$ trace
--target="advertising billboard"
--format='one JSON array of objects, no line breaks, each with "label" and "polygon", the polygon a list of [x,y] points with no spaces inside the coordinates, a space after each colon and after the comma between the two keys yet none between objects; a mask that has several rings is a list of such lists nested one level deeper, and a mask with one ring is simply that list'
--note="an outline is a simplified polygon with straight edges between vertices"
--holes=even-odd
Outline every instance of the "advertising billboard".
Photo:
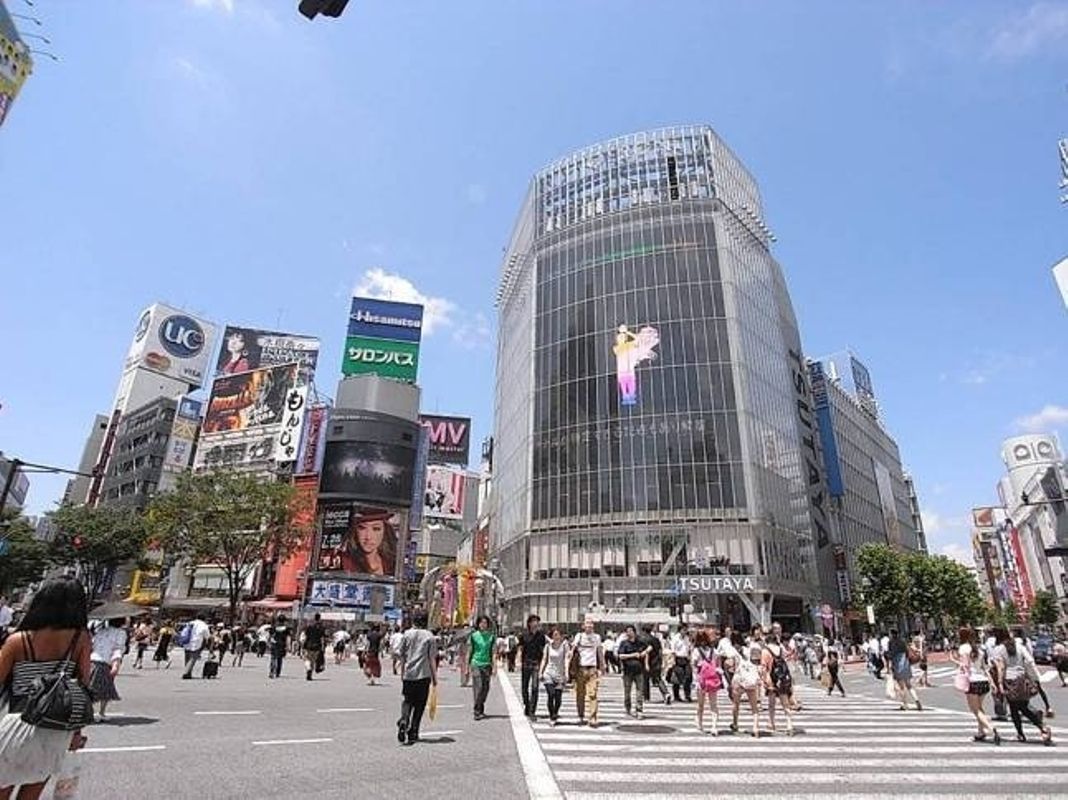
[{"label": "advertising billboard", "polygon": [[275,446],[275,461],[279,463],[289,463],[297,460],[302,432],[307,411],[307,405],[308,385],[293,386],[286,396],[281,423],[277,434]]},{"label": "advertising billboard", "polygon": [[416,381],[418,366],[419,344],[415,343],[372,338],[361,336],[349,336],[346,341],[342,367],[342,371],[345,376],[371,374],[412,383]]},{"label": "advertising billboard", "polygon": [[320,469],[329,409],[327,405],[317,405],[310,408],[306,419],[299,466],[296,472],[301,473],[318,473]]},{"label": "advertising billboard", "polygon": [[471,419],[466,417],[431,415],[420,414],[419,419],[429,436],[428,464],[455,464],[466,467],[469,461]]},{"label": "advertising billboard", "polygon": [[293,483],[295,494],[290,506],[290,525],[304,534],[299,545],[292,550],[278,565],[275,575],[273,594],[280,599],[294,599],[302,595],[302,584],[307,577],[314,539],[316,517],[318,480],[316,475],[301,475],[294,478]]},{"label": "advertising billboard", "polygon": [[194,470],[206,469],[228,468],[239,469],[260,467],[266,462],[273,460],[277,430],[273,428],[252,428],[242,431],[213,434],[203,434],[198,445],[194,462]]},{"label": "advertising billboard", "polygon": [[320,349],[320,340],[314,337],[235,326],[226,326],[223,336],[223,343],[216,365],[215,375],[233,375],[262,368],[295,363],[299,365],[300,383],[308,383],[314,376]]},{"label": "advertising billboard", "polygon": [[317,571],[394,578],[400,565],[400,549],[405,540],[407,522],[405,512],[360,504],[325,504],[323,511]]},{"label": "advertising billboard", "polygon": [[180,472],[186,470],[190,465],[193,449],[197,434],[203,403],[190,397],[184,397],[179,400],[166,451],[163,466],[164,470]]},{"label": "advertising billboard", "polygon": [[141,368],[181,380],[193,387],[200,387],[204,382],[217,330],[214,324],[157,302],[143,311],[139,318],[132,343],[125,360],[124,371]]},{"label": "advertising billboard", "polygon": [[827,382],[823,364],[818,361],[809,361],[808,365],[810,381],[826,471],[828,492],[834,497],[842,497],[845,493],[837,442],[829,399]]},{"label": "advertising billboard", "polygon": [[404,507],[411,503],[416,451],[413,446],[367,441],[328,441],[325,446],[320,491],[321,495],[332,495]]},{"label": "advertising billboard", "polygon": [[282,422],[287,397],[296,380],[297,364],[290,364],[260,369],[237,375],[228,375],[217,378],[214,383],[203,427],[205,434],[240,431],[253,428],[277,425]]},{"label": "advertising billboard", "polygon": [[314,606],[363,608],[374,614],[380,614],[385,609],[395,607],[395,586],[391,584],[362,582],[353,580],[313,580],[308,604]]},{"label": "advertising billboard", "polygon": [[423,305],[369,298],[353,297],[351,304],[347,333],[348,337],[361,337],[399,341],[418,344],[421,339],[423,312]]},{"label": "advertising billboard", "polygon": [[465,472],[459,469],[435,465],[427,466],[426,489],[423,506],[423,516],[429,518],[459,520],[463,519],[465,483]]},{"label": "advertising billboard", "polygon": [[423,523],[424,497],[426,488],[426,479],[430,441],[430,435],[426,427],[420,427],[419,432],[419,439],[413,475],[413,488],[409,519],[409,530],[414,531],[421,530]]},{"label": "advertising billboard", "polygon": [[901,546],[901,536],[893,492],[891,475],[887,467],[873,459],[873,464],[878,494],[888,543],[892,546],[897,547]]}]

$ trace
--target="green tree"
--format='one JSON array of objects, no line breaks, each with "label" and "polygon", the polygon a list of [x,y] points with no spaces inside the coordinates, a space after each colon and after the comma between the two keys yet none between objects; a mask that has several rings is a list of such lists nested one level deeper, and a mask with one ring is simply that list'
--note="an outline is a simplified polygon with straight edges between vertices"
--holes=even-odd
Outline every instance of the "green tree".
[{"label": "green tree", "polygon": [[28,520],[13,510],[6,509],[0,517],[3,526],[0,530],[0,535],[6,542],[5,549],[0,558],[0,594],[6,595],[14,590],[25,588],[30,584],[40,580],[48,564],[47,549],[46,545],[35,538],[34,531]]},{"label": "green tree", "polygon": [[909,610],[909,580],[902,554],[885,544],[866,544],[857,551],[856,562],[864,602],[873,606],[876,620],[894,623]]},{"label": "green tree", "polygon": [[144,519],[137,511],[104,506],[66,505],[49,514],[58,530],[48,549],[49,561],[58,566],[75,567],[92,600],[99,594],[110,572],[119,566],[141,556],[147,543],[147,532]]},{"label": "green tree", "polygon": [[1011,602],[1006,603],[1003,610],[1003,615],[1007,625],[1015,625],[1020,623],[1020,615],[1018,607],[1015,603],[1010,601]]},{"label": "green tree", "polygon": [[969,569],[958,562],[943,556],[935,558],[938,564],[938,579],[941,585],[940,592],[942,599],[942,615],[945,622],[954,625],[974,625],[983,620],[986,610],[976,579]]},{"label": "green tree", "polygon": [[926,628],[926,621],[931,618],[940,619],[944,610],[943,583],[939,578],[943,565],[940,559],[918,552],[900,554],[908,582],[908,614],[920,617]]},{"label": "green tree", "polygon": [[1006,627],[1008,623],[1004,610],[993,604],[986,604],[984,609],[983,620],[987,625],[997,627]]},{"label": "green tree", "polygon": [[255,567],[268,557],[283,558],[298,546],[307,532],[291,522],[291,516],[299,514],[294,502],[295,492],[291,485],[245,473],[223,471],[181,475],[174,490],[156,495],[147,511],[148,526],[153,536],[170,556],[189,558],[194,565],[208,564],[217,566],[226,577],[230,619],[236,619],[242,588]]},{"label": "green tree", "polygon": [[1030,621],[1037,625],[1054,625],[1060,617],[1055,596],[1050,591],[1040,590],[1035,592],[1030,614]]}]

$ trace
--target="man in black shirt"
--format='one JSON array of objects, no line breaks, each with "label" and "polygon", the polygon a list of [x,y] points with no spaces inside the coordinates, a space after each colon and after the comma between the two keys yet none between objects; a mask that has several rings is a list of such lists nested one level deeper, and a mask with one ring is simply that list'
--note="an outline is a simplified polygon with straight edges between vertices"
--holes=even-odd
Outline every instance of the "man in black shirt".
[{"label": "man in black shirt", "polygon": [[270,678],[280,677],[282,666],[288,647],[291,635],[291,631],[287,624],[285,615],[279,615],[275,623],[270,630],[270,637],[271,655],[269,673]]},{"label": "man in black shirt", "polygon": [[538,702],[539,689],[538,682],[540,667],[547,639],[544,633],[540,628],[540,618],[535,614],[528,616],[526,629],[520,637],[519,646],[521,654],[521,671],[522,693],[526,717],[532,721],[536,720],[536,710]]},{"label": "man in black shirt", "polygon": [[305,628],[303,646],[307,680],[312,681],[313,671],[317,671],[319,662],[323,655],[325,636],[325,630],[322,624],[320,614],[316,613],[312,624]]},{"label": "man in black shirt", "polygon": [[652,648],[650,644],[638,640],[636,629],[632,624],[625,627],[625,637],[618,642],[617,654],[622,670],[625,711],[629,717],[632,713],[632,691],[636,696],[636,718],[643,719],[643,696],[645,688],[645,675]]},{"label": "man in black shirt", "polygon": [[369,685],[375,685],[375,681],[381,678],[381,668],[380,653],[383,636],[377,624],[373,624],[367,634],[367,649],[364,655],[364,672]]},{"label": "man in black shirt", "polygon": [[651,684],[655,684],[661,693],[665,704],[670,706],[671,698],[662,675],[662,643],[654,633],[653,625],[645,625],[639,641],[650,648],[648,659],[648,671],[644,685],[644,699],[649,701],[650,697]]}]

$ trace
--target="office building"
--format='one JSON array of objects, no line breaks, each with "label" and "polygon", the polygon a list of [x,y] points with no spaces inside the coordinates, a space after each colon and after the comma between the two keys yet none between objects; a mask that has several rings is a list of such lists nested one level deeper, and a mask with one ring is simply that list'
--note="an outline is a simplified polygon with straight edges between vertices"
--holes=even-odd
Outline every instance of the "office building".
[{"label": "office building", "polygon": [[533,178],[504,258],[500,282],[491,536],[506,590],[508,623],[537,612],[547,622],[577,623],[592,606],[631,610],[632,615],[692,607],[693,619],[737,622],[781,620],[795,628],[805,624],[818,593],[814,551],[828,543],[807,375],[785,279],[770,250],[773,237],[764,222],[759,187],[711,127],[693,126],[638,133],[587,147],[546,167]]},{"label": "office building", "polygon": [[911,520],[916,536],[917,549],[924,554],[929,553],[928,545],[918,495],[913,478],[909,473],[905,472],[903,476],[908,496]]},{"label": "office building", "polygon": [[84,445],[78,465],[78,472],[82,474],[68,481],[62,501],[65,504],[81,505],[87,502],[91,483],[90,475],[96,464],[107,432],[109,419],[107,415],[97,414],[94,419]]},{"label": "office building", "polygon": [[2,126],[15,100],[26,80],[33,71],[33,62],[28,45],[23,41],[4,2],[0,0],[0,126]]},{"label": "office building", "polygon": [[856,555],[867,544],[888,544],[900,550],[921,550],[915,522],[918,515],[902,467],[898,446],[882,424],[869,372],[855,355],[847,352],[808,363],[832,520],[831,533],[832,547],[820,552],[819,567],[823,598],[859,631],[865,618],[850,609],[857,590]]}]

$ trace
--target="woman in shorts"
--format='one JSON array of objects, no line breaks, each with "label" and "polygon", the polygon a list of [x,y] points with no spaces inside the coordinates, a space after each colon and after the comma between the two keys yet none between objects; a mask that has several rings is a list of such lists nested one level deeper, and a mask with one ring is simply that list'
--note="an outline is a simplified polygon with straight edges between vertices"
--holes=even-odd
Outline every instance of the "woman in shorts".
[{"label": "woman in shorts", "polygon": [[991,680],[980,649],[976,642],[975,632],[970,628],[960,628],[958,636],[960,644],[956,656],[951,653],[951,658],[958,666],[958,672],[955,678],[955,688],[964,693],[968,709],[974,716],[977,722],[978,731],[974,738],[975,742],[985,742],[990,736],[996,746],[1001,744],[1001,737],[983,708],[986,695],[991,691]]}]

